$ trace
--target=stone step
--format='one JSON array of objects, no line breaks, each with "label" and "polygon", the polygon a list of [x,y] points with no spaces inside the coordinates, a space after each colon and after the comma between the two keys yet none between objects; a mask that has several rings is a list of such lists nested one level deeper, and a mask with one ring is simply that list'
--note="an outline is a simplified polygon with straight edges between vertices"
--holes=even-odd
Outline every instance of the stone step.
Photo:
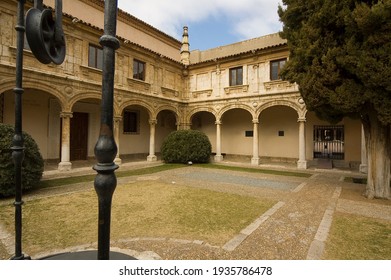
[{"label": "stone step", "polygon": [[317,162],[317,168],[322,169],[332,169],[333,167],[332,160],[330,159],[318,159]]}]

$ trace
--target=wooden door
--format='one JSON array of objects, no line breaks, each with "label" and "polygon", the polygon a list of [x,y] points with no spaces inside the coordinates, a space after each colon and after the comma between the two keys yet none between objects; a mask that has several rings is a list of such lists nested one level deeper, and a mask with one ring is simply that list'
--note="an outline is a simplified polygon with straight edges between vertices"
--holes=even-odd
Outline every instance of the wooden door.
[{"label": "wooden door", "polygon": [[87,160],[88,142],[88,113],[74,112],[70,124],[70,161],[79,160]]}]

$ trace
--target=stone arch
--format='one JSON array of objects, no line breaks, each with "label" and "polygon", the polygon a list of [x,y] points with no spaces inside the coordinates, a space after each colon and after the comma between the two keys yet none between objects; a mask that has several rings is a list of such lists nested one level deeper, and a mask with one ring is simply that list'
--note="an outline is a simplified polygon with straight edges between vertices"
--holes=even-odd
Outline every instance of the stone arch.
[{"label": "stone arch", "polygon": [[152,106],[148,103],[144,101],[137,99],[131,99],[124,102],[123,101],[119,107],[118,105],[118,111],[115,112],[115,115],[122,115],[122,113],[125,109],[126,107],[131,106],[139,106],[144,108],[147,110],[149,117],[149,119],[152,119],[154,114],[154,110]]},{"label": "stone arch", "polygon": [[[46,83],[42,83],[41,81],[24,78],[23,83],[23,88],[26,89],[28,88],[42,91],[52,95],[57,98],[59,102],[62,109],[63,110],[65,110],[66,106],[67,103],[66,98],[61,90]],[[10,79],[3,81],[0,85],[0,93],[4,93],[6,91],[13,90],[15,87],[15,79]]]},{"label": "stone arch", "polygon": [[68,110],[71,111],[74,105],[78,102],[85,99],[96,99],[101,100],[101,92],[82,92],[84,93],[78,92],[80,93],[74,94],[75,95],[71,98],[70,98],[67,105],[68,105]]},{"label": "stone arch", "polygon": [[196,107],[189,111],[186,117],[186,121],[187,123],[191,123],[192,119],[194,115],[200,112],[207,112],[213,114],[216,119],[217,119],[217,112],[211,108],[209,107]]},{"label": "stone arch", "polygon": [[225,113],[233,109],[242,109],[248,112],[254,119],[255,115],[255,112],[253,108],[252,107],[245,104],[232,104],[225,106],[222,108],[221,108],[216,117],[216,120],[220,120],[224,114]]},{"label": "stone arch", "polygon": [[175,115],[177,124],[179,124],[179,123],[181,119],[181,115],[177,107],[171,105],[163,104],[156,109],[155,114],[155,120],[156,118],[160,112],[167,110],[168,111],[172,111]]},{"label": "stone arch", "polygon": [[302,116],[303,116],[303,109],[296,103],[292,101],[286,100],[272,100],[274,101],[270,101],[263,104],[257,109],[256,114],[256,118],[260,118],[259,117],[262,112],[263,111],[271,107],[278,106],[284,106],[289,107],[296,111],[297,115],[298,113],[298,118]]}]

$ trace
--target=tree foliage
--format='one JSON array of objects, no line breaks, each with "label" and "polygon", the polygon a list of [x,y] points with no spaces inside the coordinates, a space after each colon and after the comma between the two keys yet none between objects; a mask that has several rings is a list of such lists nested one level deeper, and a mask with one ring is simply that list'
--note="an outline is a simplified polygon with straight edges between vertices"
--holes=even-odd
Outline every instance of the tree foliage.
[{"label": "tree foliage", "polygon": [[209,162],[211,154],[211,144],[207,136],[203,133],[199,131],[195,130],[179,130],[171,133],[167,136],[162,145],[161,151],[163,160],[169,163],[187,163],[190,161],[196,163],[204,163]]},{"label": "tree foliage", "polygon": [[283,0],[287,8],[279,7],[279,14],[284,26],[281,36],[287,39],[291,51],[290,59],[283,73],[283,78],[299,84],[301,93],[309,109],[314,111],[322,118],[334,122],[338,121],[344,116],[354,115],[362,117],[375,111],[381,123],[387,125],[391,123],[391,1],[323,0]]},{"label": "tree foliage", "polygon": [[[0,196],[10,196],[15,194],[15,169],[12,157],[12,141],[14,134],[14,129],[11,125],[0,124]],[[22,189],[25,190],[30,189],[38,185],[42,176],[44,163],[37,144],[31,136],[24,132],[23,131],[24,145],[24,158],[22,164]]]},{"label": "tree foliage", "polygon": [[389,184],[390,178],[391,146],[391,0],[283,0],[284,6],[279,7],[279,16],[284,25],[281,36],[287,40],[290,51],[290,59],[281,73],[283,78],[299,85],[300,91],[308,109],[315,112],[319,117],[335,123],[347,116],[360,118],[363,124],[368,156],[368,182],[366,195],[370,198],[377,197],[391,199],[391,193]]}]

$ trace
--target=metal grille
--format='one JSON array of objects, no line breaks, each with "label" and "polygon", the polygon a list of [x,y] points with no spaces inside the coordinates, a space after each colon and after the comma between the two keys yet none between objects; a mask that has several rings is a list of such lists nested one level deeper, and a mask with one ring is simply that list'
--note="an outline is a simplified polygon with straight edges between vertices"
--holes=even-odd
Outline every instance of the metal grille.
[{"label": "metal grille", "polygon": [[344,160],[344,128],[343,124],[338,126],[314,126],[313,138],[314,142],[314,147],[313,151],[314,155],[314,158],[322,158]]}]

